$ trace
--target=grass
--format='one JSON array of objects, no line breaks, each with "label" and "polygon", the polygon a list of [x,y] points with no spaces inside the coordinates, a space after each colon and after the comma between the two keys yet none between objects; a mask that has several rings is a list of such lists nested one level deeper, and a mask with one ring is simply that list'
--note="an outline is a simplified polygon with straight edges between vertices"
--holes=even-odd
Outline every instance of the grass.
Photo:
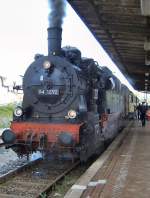
[{"label": "grass", "polygon": [[14,104],[7,104],[9,105],[1,106],[0,107],[0,128],[5,128],[9,127],[10,123],[11,119],[12,121],[12,117],[14,106]]}]

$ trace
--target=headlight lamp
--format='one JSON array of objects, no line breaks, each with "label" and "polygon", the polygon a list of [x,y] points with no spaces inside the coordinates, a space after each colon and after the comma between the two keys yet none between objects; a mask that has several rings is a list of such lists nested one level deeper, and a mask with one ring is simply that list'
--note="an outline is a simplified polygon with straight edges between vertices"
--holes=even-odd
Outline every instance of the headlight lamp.
[{"label": "headlight lamp", "polygon": [[49,69],[51,66],[52,65],[51,62],[47,61],[44,61],[43,66],[44,69]]},{"label": "headlight lamp", "polygon": [[69,110],[68,112],[68,116],[71,120],[72,119],[76,118],[77,114],[75,110]]},{"label": "headlight lamp", "polygon": [[14,115],[17,117],[19,117],[23,115],[23,111],[21,107],[16,107],[16,109],[14,111]]}]

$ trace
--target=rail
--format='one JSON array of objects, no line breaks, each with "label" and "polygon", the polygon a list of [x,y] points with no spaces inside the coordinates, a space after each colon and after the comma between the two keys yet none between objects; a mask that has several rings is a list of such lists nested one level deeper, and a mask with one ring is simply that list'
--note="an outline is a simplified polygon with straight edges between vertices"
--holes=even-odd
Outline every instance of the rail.
[{"label": "rail", "polygon": [[55,185],[74,169],[80,164],[80,160],[73,163],[71,162],[65,162],[59,161],[61,162],[51,160],[49,161],[41,160],[37,160],[16,169],[0,177],[0,182],[1,186],[0,191],[0,197],[21,198],[29,198],[27,197],[33,198],[31,197],[38,198],[45,197],[47,194],[51,192]]}]

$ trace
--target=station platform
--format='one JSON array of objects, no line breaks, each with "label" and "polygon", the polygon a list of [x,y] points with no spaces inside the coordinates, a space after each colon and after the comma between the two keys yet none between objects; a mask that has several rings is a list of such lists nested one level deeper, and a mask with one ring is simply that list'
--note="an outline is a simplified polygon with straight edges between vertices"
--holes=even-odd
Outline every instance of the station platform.
[{"label": "station platform", "polygon": [[140,121],[133,121],[114,141],[102,155],[85,173],[77,182],[66,194],[65,198],[101,198],[150,198],[150,121],[147,121],[146,126],[142,127]]}]

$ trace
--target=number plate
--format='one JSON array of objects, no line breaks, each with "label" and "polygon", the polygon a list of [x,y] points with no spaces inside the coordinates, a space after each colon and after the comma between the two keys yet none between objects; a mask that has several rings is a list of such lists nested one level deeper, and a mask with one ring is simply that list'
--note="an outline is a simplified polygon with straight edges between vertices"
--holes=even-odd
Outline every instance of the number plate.
[{"label": "number plate", "polygon": [[51,89],[47,90],[39,89],[38,92],[39,95],[59,95],[59,90],[57,89]]}]

